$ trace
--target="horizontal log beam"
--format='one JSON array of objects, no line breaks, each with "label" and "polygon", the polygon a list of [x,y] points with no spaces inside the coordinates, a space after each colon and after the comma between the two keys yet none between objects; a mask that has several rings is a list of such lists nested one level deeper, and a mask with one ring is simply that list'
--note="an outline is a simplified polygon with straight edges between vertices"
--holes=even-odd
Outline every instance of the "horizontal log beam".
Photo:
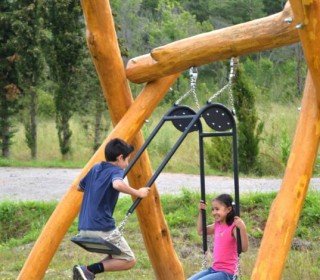
[{"label": "horizontal log beam", "polygon": [[255,52],[267,50],[292,44],[299,41],[298,33],[295,27],[295,21],[288,23],[285,19],[292,17],[292,11],[288,3],[283,11],[274,15],[210,32],[202,34],[181,40],[154,49],[148,54],[131,59],[128,63],[126,69],[127,78],[131,81],[137,83],[142,83],[157,79],[164,76],[183,71],[193,66],[198,66],[215,61],[222,60]]}]

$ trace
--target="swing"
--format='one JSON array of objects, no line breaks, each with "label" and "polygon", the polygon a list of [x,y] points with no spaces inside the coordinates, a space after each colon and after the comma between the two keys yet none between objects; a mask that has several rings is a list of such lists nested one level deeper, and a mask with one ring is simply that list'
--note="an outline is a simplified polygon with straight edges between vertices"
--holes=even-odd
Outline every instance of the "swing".
[{"label": "swing", "polygon": [[102,238],[91,238],[85,237],[75,236],[71,238],[71,241],[81,247],[90,252],[92,252],[111,255],[119,255],[121,254],[121,250],[116,246],[106,240]]},{"label": "swing", "polygon": [[[232,136],[233,166],[235,200],[235,211],[237,216],[240,216],[239,182],[238,167],[237,135],[236,128],[236,122],[234,117],[235,113],[234,107],[232,111],[223,105],[218,103],[211,103],[211,100],[227,89],[229,90],[231,105],[233,105],[232,94],[231,89],[234,76],[234,60],[231,58],[230,64],[231,68],[230,71],[228,84],[226,85],[209,99],[206,106],[201,109],[202,113],[202,117],[205,121],[209,128],[210,128],[215,132],[203,132],[199,130],[199,139],[200,161],[201,194],[201,200],[205,202],[205,181],[204,158],[204,137],[221,137]],[[203,236],[203,250],[204,258],[202,264],[203,270],[206,266],[206,257],[205,255],[208,249],[207,242],[206,225],[206,210],[202,209],[201,212],[202,216]],[[239,279],[240,274],[239,272],[240,256],[242,249],[240,233],[239,229],[237,229],[237,246],[238,258],[235,269],[233,280]]]},{"label": "swing", "polygon": [[[145,186],[150,188],[168,162],[179,147],[189,132],[200,130],[201,122],[197,119],[201,116],[188,106],[179,105],[179,102],[184,98],[191,93],[193,93],[197,106],[200,107],[195,92],[195,87],[197,76],[197,72],[192,68],[190,71],[190,80],[191,78],[190,87],[191,89],[181,98],[174,105],[162,118],[159,123],[154,129],[142,147],[138,151],[127,167],[124,173],[124,177],[125,177],[156,135],[165,122],[170,121],[176,129],[183,133],[173,147],[168,153],[155,172]],[[77,235],[77,236],[71,238],[71,241],[86,250],[92,252],[113,255],[117,255],[121,254],[121,250],[117,246],[102,238],[88,238]],[[118,228],[121,234],[123,233],[124,227],[129,217],[134,211],[139,204],[142,198],[137,198],[133,203],[127,212],[123,221],[119,224]]]}]

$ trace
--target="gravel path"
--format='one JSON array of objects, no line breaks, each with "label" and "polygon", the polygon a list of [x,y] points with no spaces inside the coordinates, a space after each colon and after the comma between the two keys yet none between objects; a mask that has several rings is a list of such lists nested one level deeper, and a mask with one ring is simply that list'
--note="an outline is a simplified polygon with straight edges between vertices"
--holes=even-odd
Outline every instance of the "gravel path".
[{"label": "gravel path", "polygon": [[[42,200],[46,201],[55,200],[60,200],[70,186],[73,181],[81,171],[80,169],[36,168],[12,168],[4,167],[0,169],[0,200],[12,200],[16,201],[35,200]],[[179,194],[183,188],[193,191],[200,191],[200,179],[198,175],[180,174],[162,173],[155,182],[160,194]],[[266,179],[240,178],[240,192],[266,192],[279,190],[281,179]],[[207,193],[214,193],[233,192],[233,178],[218,176],[206,176],[206,189]],[[310,188],[320,190],[320,178],[312,178]]]}]

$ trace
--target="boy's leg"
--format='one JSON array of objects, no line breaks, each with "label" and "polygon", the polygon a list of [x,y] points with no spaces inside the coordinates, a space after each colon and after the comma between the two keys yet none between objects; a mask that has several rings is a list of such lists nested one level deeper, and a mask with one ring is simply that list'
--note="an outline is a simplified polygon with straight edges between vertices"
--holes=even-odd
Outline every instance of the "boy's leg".
[{"label": "boy's leg", "polygon": [[113,259],[105,259],[100,263],[102,263],[104,267],[104,271],[115,271],[126,270],[130,269],[136,264],[136,260],[134,259],[130,260],[120,259],[111,258]]}]

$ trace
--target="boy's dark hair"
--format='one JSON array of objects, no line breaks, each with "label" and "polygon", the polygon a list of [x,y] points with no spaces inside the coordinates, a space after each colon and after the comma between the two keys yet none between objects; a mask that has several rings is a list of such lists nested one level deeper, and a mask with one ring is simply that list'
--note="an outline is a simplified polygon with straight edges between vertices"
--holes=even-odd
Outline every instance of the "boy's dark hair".
[{"label": "boy's dark hair", "polygon": [[236,215],[235,209],[234,205],[235,206],[233,202],[233,198],[228,194],[222,194],[213,199],[222,203],[227,207],[231,207],[231,211],[227,214],[226,221],[227,225],[229,225],[230,226],[233,222]]},{"label": "boy's dark hair", "polygon": [[117,138],[110,140],[107,144],[105,148],[105,157],[107,161],[112,161],[112,162],[116,161],[118,156],[121,155],[123,155],[123,159],[127,158],[132,152],[133,152],[134,148],[133,146],[127,143],[121,139]]}]

